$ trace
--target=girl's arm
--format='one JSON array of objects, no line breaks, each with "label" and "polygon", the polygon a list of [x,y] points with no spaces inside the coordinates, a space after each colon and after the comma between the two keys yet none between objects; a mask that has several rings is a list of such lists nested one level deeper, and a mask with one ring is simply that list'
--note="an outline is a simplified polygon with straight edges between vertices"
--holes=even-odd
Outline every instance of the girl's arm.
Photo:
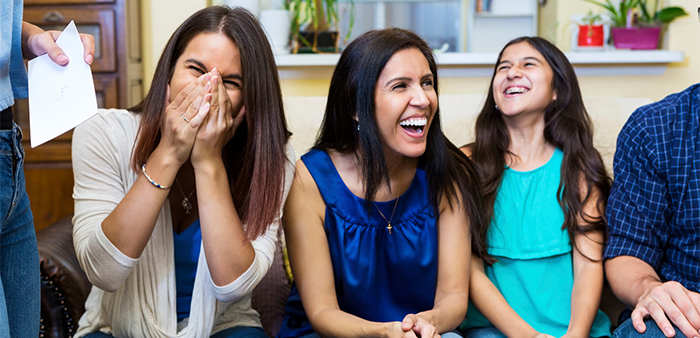
[{"label": "girl's arm", "polygon": [[340,310],[337,302],[333,271],[328,244],[324,228],[325,204],[314,180],[303,162],[299,160],[296,166],[296,173],[285,208],[283,222],[290,262],[297,287],[308,318],[314,329],[321,337],[416,337],[411,330],[405,336],[400,322],[379,323],[365,320]]},{"label": "girl's arm", "polygon": [[[418,317],[424,319],[436,329],[437,333],[443,333],[454,329],[462,322],[466,313],[469,295],[469,281],[471,250],[471,240],[469,232],[469,223],[461,199],[453,199],[451,207],[447,197],[443,196],[441,203],[438,225],[438,276],[434,307],[428,311],[417,313]],[[420,330],[420,327],[414,327],[414,331],[418,332],[424,337],[430,337],[430,330]]]},{"label": "girl's arm", "polygon": [[535,330],[517,314],[507,302],[500,292],[486,275],[483,261],[476,257],[472,256],[470,287],[470,298],[475,307],[502,333],[510,338],[521,337],[552,337],[548,335],[539,333]]},{"label": "girl's arm", "polygon": [[[603,230],[577,234],[575,238],[578,250],[574,250],[573,255],[574,281],[571,298],[571,320],[565,337],[589,337],[590,330],[599,308],[604,279],[604,272],[602,259],[604,236]],[[591,195],[588,202],[583,206],[583,210],[589,217],[600,217],[600,209],[596,203],[599,193],[596,188]],[[577,224],[587,224],[586,220],[578,215]],[[584,186],[581,193],[585,196]]]}]

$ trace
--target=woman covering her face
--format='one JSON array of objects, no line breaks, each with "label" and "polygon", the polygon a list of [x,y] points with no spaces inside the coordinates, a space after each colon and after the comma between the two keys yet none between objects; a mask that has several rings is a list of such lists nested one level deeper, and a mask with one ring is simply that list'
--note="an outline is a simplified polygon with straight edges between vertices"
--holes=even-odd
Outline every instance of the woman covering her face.
[{"label": "woman covering her face", "polygon": [[76,336],[107,337],[236,337],[264,337],[258,314],[250,308],[250,293],[271,266],[281,210],[293,177],[293,151],[287,142],[288,138],[275,62],[265,34],[254,17],[245,10],[215,6],[200,10],[182,23],[170,39],[159,61],[149,93],[141,103],[128,110],[104,110],[75,130],[73,142],[73,164],[75,175],[74,243],[79,260],[93,286]]},{"label": "woman covering her face", "polygon": [[470,160],[445,138],[441,131],[437,89],[437,69],[432,53],[423,40],[409,31],[394,28],[368,32],[352,42],[342,54],[332,78],[324,119],[315,147],[297,162],[297,171],[285,209],[284,224],[291,265],[296,284],[292,289],[280,337],[436,337],[455,328],[463,318],[467,308],[469,265],[473,239],[476,252],[481,252],[483,242],[478,235],[483,223],[480,214],[478,176]]},{"label": "woman covering her face", "polygon": [[465,337],[610,337],[610,320],[598,309],[603,285],[603,271],[602,256],[605,233],[604,211],[611,184],[598,151],[593,146],[593,133],[590,118],[585,109],[574,70],[564,54],[552,44],[539,37],[522,37],[509,42],[500,53],[484,108],[476,120],[476,142],[461,149],[475,161],[484,176],[486,215],[490,221],[487,237],[488,253],[497,260],[485,265],[479,258],[473,258],[471,266],[470,299],[473,304],[460,328]]}]

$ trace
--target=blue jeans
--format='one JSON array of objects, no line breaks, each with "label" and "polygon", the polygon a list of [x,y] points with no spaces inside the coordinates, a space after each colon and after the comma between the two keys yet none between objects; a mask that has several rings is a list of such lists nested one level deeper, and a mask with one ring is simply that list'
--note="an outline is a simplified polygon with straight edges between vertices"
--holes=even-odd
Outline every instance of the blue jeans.
[{"label": "blue jeans", "polygon": [[39,333],[40,307],[40,282],[39,259],[31,209],[26,191],[23,167],[24,153],[21,143],[22,134],[18,126],[13,124],[13,130],[0,130],[0,319],[0,337],[37,337]]},{"label": "blue jeans", "polygon": [[[667,338],[657,325],[653,319],[645,320],[646,330],[644,333],[638,333],[634,327],[632,323],[632,319],[629,318],[621,324],[613,333],[612,338],[626,338],[630,337],[649,338]],[[675,338],[687,338],[675,325],[673,327],[675,331]]]},{"label": "blue jeans", "polygon": [[[212,338],[268,338],[261,327],[251,327],[241,326],[239,327],[234,327],[226,329],[215,334],[210,337]],[[115,338],[110,334],[106,334],[98,331],[86,335],[84,338]]]},{"label": "blue jeans", "polygon": [[[453,332],[449,332],[442,334],[441,335],[442,338],[462,338],[462,336],[456,331],[451,331]],[[316,333],[311,333],[298,338],[320,338]]]},{"label": "blue jeans", "polygon": [[494,327],[483,327],[481,328],[472,328],[467,330],[464,334],[464,338],[506,338],[499,330]]},{"label": "blue jeans", "polygon": [[[463,338],[504,338],[505,336],[499,330],[494,327],[484,327],[482,328],[473,328],[466,331]],[[622,335],[620,338],[628,336]]]}]

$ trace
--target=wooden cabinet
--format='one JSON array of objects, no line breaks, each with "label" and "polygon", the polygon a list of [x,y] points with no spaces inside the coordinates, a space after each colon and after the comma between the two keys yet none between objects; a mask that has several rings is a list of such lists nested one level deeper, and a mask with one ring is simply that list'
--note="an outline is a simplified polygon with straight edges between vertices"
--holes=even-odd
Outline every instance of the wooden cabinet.
[{"label": "wooden cabinet", "polygon": [[[72,19],[81,33],[88,33],[94,36],[96,51],[92,68],[98,106],[108,108],[127,108],[142,100],[142,72],[141,59],[140,0],[24,0],[24,20],[46,29],[63,30]],[[24,134],[23,144],[26,154],[25,167],[26,187],[30,200],[34,216],[35,230],[41,229],[73,212],[72,192],[73,188],[73,177],[71,163],[71,149],[72,131],[34,149],[30,147],[30,130],[27,100],[18,100],[15,106],[15,121],[22,127]]]}]

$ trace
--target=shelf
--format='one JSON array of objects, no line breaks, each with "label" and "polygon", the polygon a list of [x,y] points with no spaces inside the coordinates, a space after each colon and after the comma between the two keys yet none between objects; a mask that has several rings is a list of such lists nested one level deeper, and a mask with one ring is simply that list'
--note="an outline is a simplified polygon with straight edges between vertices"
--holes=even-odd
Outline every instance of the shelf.
[{"label": "shelf", "polygon": [[[564,53],[574,66],[578,75],[589,76],[650,75],[662,75],[669,63],[680,62],[684,60],[684,54],[680,51],[653,50],[649,51],[608,50],[604,51],[574,51]],[[282,78],[330,78],[334,67],[339,60],[340,54],[289,54],[276,56],[277,64]],[[436,55],[436,61],[440,69],[440,76],[457,77],[490,76],[498,56],[498,53],[445,53]]]},{"label": "shelf", "polygon": [[501,13],[483,12],[479,12],[474,14],[475,19],[476,18],[507,18],[528,17],[533,17],[533,13]]}]

